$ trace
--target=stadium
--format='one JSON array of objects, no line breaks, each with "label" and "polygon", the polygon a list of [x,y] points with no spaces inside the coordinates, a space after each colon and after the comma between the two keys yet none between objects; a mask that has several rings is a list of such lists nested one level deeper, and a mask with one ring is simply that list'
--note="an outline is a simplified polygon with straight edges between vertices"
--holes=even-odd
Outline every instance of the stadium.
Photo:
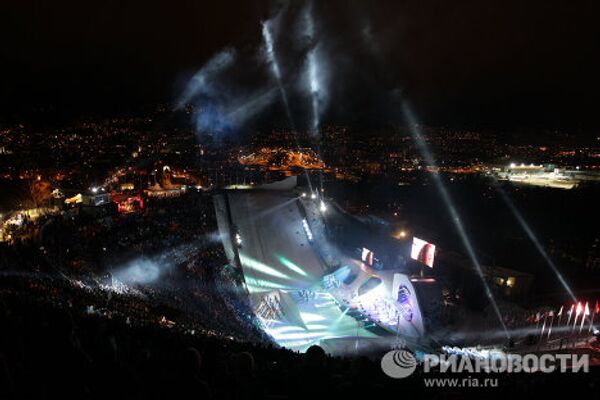
[{"label": "stadium", "polygon": [[[299,178],[294,176],[269,184],[223,190],[213,197],[220,237],[229,263],[243,275],[242,291],[262,330],[279,346],[302,352],[316,344],[332,355],[357,355],[378,356],[392,348],[407,348],[415,354],[461,352],[469,355],[496,352],[524,353],[532,350],[561,351],[564,343],[583,347],[595,330],[581,303],[569,311],[569,320],[557,320],[549,313],[528,317],[516,301],[532,282],[529,275],[503,268],[481,266],[481,275],[471,266],[453,262],[452,254],[439,253],[435,245],[417,237],[397,239],[373,230],[372,222],[351,215],[321,191],[313,191],[298,185]],[[571,323],[584,325],[589,336],[572,335]],[[581,315],[577,323],[570,315]],[[443,265],[434,269],[436,260]]]},{"label": "stadium", "polygon": [[[381,255],[369,250],[366,245],[377,248],[377,238],[370,237],[362,224],[320,193],[311,192],[296,186],[297,177],[291,177],[286,180],[249,189],[226,190],[214,197],[219,231],[229,262],[243,272],[245,289],[250,304],[265,332],[279,345],[301,351],[318,344],[332,354],[364,353],[386,350],[398,343],[421,349],[427,348],[427,342],[423,340],[425,328],[419,299],[425,295],[420,283],[435,281],[415,275],[405,260],[411,256],[432,268],[435,246],[416,238],[412,249],[391,249],[397,253],[395,257],[385,253],[385,238],[380,238],[384,244]],[[348,240],[340,231],[350,233],[354,240]]]},{"label": "stadium", "polygon": [[600,193],[600,124],[596,112],[600,90],[597,11],[587,4],[535,2],[397,2],[267,0],[222,2],[146,2],[142,4],[15,1],[5,7],[0,128],[0,400],[15,398],[272,399],[408,397],[440,399],[473,396],[489,398],[538,397],[567,390],[584,398],[600,399],[600,236],[598,212]]}]

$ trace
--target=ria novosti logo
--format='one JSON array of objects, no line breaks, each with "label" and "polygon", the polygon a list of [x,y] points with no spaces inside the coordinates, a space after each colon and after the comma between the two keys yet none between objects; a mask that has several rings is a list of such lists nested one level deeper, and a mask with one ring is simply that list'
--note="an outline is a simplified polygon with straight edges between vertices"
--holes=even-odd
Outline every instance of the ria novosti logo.
[{"label": "ria novosti logo", "polygon": [[[509,354],[498,352],[488,357],[478,356],[471,356],[463,354],[424,354],[420,363],[424,373],[434,372],[443,373],[532,373],[536,372],[549,373],[557,371],[575,373],[580,372],[589,373],[589,354]],[[417,360],[413,354],[406,350],[393,350],[384,355],[381,361],[381,367],[384,373],[393,378],[400,379],[410,376],[417,368]]]},{"label": "ria novosti logo", "polygon": [[381,361],[381,367],[385,374],[393,378],[399,379],[410,376],[416,369],[417,365],[417,361],[414,355],[408,351],[404,350],[393,350],[384,355]]}]

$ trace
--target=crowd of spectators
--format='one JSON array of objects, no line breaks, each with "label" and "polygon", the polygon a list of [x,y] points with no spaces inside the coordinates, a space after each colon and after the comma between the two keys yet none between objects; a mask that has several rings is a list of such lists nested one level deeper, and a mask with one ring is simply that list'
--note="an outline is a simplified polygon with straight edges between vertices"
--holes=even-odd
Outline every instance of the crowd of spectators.
[{"label": "crowd of spectators", "polygon": [[[279,348],[269,340],[258,326],[239,285],[239,272],[229,266],[216,232],[217,228],[211,198],[200,193],[192,193],[177,198],[157,199],[147,202],[142,210],[129,214],[102,213],[97,215],[73,210],[40,221],[37,235],[1,246],[0,254],[0,398],[92,398],[123,397],[148,399],[193,397],[235,399],[304,399],[314,397],[368,397],[404,393],[415,396],[459,397],[462,389],[425,388],[421,371],[404,380],[394,380],[384,375],[377,359],[328,357],[320,347],[312,347],[305,355]],[[521,378],[503,377],[504,381],[491,395],[536,394],[553,380],[542,376],[524,386]],[[142,284],[126,280],[121,272],[139,258],[159,264],[157,279]],[[594,380],[577,378],[569,383],[598,394]]]},{"label": "crowd of spectators", "polygon": [[211,197],[202,193],[190,193],[176,198],[145,199],[143,208],[137,212],[117,214],[111,213],[96,215],[89,212],[65,213],[62,218],[56,218],[44,227],[40,240],[48,250],[48,256],[59,264],[71,264],[75,261],[81,260],[95,269],[114,265],[136,256],[153,254],[167,248],[192,241],[204,235],[212,233],[217,229]]},{"label": "crowd of spectators", "polygon": [[[247,303],[247,298],[241,294],[239,271],[230,268],[219,240],[211,196],[200,192],[192,192],[175,198],[147,199],[143,208],[133,213],[122,214],[100,209],[79,208],[68,210],[52,218],[40,220],[37,236],[4,244],[0,250],[0,279],[17,283],[20,278],[25,285],[33,285],[38,288],[37,295],[60,307],[69,298],[71,307],[113,317],[120,316],[129,323],[161,323],[199,333],[218,335],[244,341],[266,341]],[[149,260],[155,270],[142,270],[133,278],[128,277],[127,268],[141,260]],[[31,293],[31,286],[21,289]]]},{"label": "crowd of spectators", "polygon": [[[0,288],[0,317],[3,327],[0,331],[0,398],[77,398],[81,399],[130,398],[159,399],[163,398],[242,399],[371,398],[401,394],[412,397],[463,398],[472,395],[488,398],[506,398],[510,396],[540,396],[560,385],[567,385],[578,393],[597,398],[598,388],[593,369],[590,374],[508,374],[484,376],[498,379],[499,385],[485,389],[471,388],[425,387],[422,379],[439,375],[427,375],[419,369],[409,378],[395,380],[384,375],[377,360],[362,358],[331,358],[318,347],[313,347],[304,355],[263,343],[244,342],[217,335],[193,333],[189,330],[177,329],[166,324],[130,322],[115,314],[81,313],[68,295],[56,290],[58,305],[35,296],[27,297],[21,296],[15,281]],[[39,282],[28,289],[34,292],[41,289]],[[133,321],[134,312],[128,317]]]}]

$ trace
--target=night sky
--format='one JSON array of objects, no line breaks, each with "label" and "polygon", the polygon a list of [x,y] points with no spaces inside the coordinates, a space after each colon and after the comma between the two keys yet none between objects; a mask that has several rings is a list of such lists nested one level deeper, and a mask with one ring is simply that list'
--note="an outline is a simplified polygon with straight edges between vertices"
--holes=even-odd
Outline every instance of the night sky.
[{"label": "night sky", "polygon": [[[533,127],[600,128],[600,26],[597,2],[572,0],[468,1],[336,1],[315,1],[314,15],[318,39],[326,54],[328,100],[322,121],[380,127],[398,119],[398,98],[408,99],[423,122],[438,125],[489,127]],[[0,116],[27,116],[41,112],[70,116],[128,111],[154,103],[176,101],[192,74],[224,47],[234,47],[240,55],[236,67],[220,78],[246,92],[268,85],[270,77],[261,57],[261,22],[282,10],[275,2],[259,0],[219,1],[47,1],[7,0],[0,5]],[[305,55],[295,25],[303,2],[291,2],[282,14],[276,42],[286,85],[290,85],[290,103],[296,120],[304,119],[307,100],[295,89]],[[281,118],[281,104],[276,104],[263,113],[261,121]]]}]

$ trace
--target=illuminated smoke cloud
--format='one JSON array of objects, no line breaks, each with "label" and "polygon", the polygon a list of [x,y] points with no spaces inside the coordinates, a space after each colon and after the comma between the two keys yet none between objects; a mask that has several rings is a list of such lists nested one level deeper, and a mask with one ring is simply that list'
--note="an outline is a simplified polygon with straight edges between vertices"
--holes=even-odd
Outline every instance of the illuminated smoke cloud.
[{"label": "illuminated smoke cloud", "polygon": [[233,132],[243,127],[246,122],[257,116],[273,103],[277,92],[277,88],[271,88],[257,91],[249,95],[244,96],[240,94],[235,95],[231,94],[224,94],[218,98],[202,97],[197,102],[198,111],[195,118],[196,129],[198,133],[204,133],[208,132],[218,134],[225,134]]},{"label": "illuminated smoke cloud", "polygon": [[231,67],[236,59],[236,53],[234,49],[226,48],[215,55],[194,75],[187,85],[177,104],[177,109],[182,108],[186,104],[192,103],[197,108],[197,112],[194,116],[194,122],[197,132],[202,133],[206,132],[219,133],[229,132],[234,129],[233,123],[227,119],[227,103],[230,101],[228,91],[218,79],[227,69]]},{"label": "illuminated smoke cloud", "polygon": [[216,89],[214,83],[218,75],[231,66],[235,60],[236,56],[235,50],[230,48],[226,48],[215,55],[194,75],[187,85],[182,95],[177,103],[176,109],[180,109],[186,104],[190,103],[196,96],[211,96],[215,94]]},{"label": "illuminated smoke cloud", "polygon": [[362,40],[364,47],[376,61],[380,64],[385,64],[385,60],[382,56],[382,51],[381,42],[375,35],[373,31],[373,27],[371,21],[364,17],[363,18],[362,27],[360,31],[360,36]]},{"label": "illuminated smoke cloud", "polygon": [[164,251],[152,257],[139,257],[134,259],[115,269],[113,273],[114,277],[119,281],[127,285],[146,285],[158,283],[163,274],[174,269],[176,265],[183,264],[194,258],[197,252],[212,244],[220,243],[221,239],[217,230],[206,234],[193,241],[175,246]]},{"label": "illuminated smoke cloud", "polygon": [[234,128],[227,118],[219,101],[212,100],[212,99],[207,98],[197,103],[201,106],[195,120],[195,125],[196,131],[200,133],[205,132],[229,132]]},{"label": "illuminated smoke cloud", "polygon": [[142,257],[129,262],[123,267],[115,272],[114,276],[120,281],[128,285],[134,285],[139,284],[143,285],[152,283],[158,280],[164,270],[170,267],[168,264],[162,264],[154,260]]},{"label": "illuminated smoke cloud", "polygon": [[230,70],[237,58],[236,53],[233,49],[225,49],[214,56],[197,72],[187,85],[177,104],[177,110],[188,104],[193,104],[195,111],[192,118],[197,133],[228,134],[241,128],[252,118],[257,116],[273,103],[276,92],[273,88],[261,89],[250,92],[239,87],[235,83],[236,74]]},{"label": "illuminated smoke cloud", "polygon": [[315,52],[315,49],[312,49],[308,56],[308,78],[309,82],[310,92],[312,103],[312,120],[311,129],[316,132],[318,130],[320,122],[320,111],[319,107],[320,99],[320,83],[318,77],[318,70]]},{"label": "illuminated smoke cloud", "polygon": [[293,130],[295,124],[294,124],[289,105],[288,97],[282,81],[281,71],[275,51],[272,32],[272,20],[269,20],[262,23],[262,34],[265,48],[264,49],[264,56],[268,65],[270,65],[272,72],[277,82],[288,120]]},{"label": "illuminated smoke cloud", "polygon": [[[259,57],[264,63],[256,69],[244,67],[244,57],[237,54],[235,50],[228,48],[216,54],[198,71],[188,83],[177,102],[176,109],[181,109],[187,104],[193,105],[192,121],[196,130],[199,135],[209,133],[218,136],[237,132],[244,129],[251,120],[258,117],[267,111],[278,101],[278,96],[283,105],[290,129],[295,130],[295,123],[290,105],[290,96],[298,94],[311,100],[303,108],[307,114],[306,124],[312,132],[318,134],[322,116],[325,112],[329,96],[328,89],[329,65],[325,61],[329,49],[319,37],[320,30],[313,16],[313,7],[310,2],[295,11],[284,4],[274,11],[270,18],[261,23],[262,45]],[[277,42],[284,29],[284,24],[287,17],[293,18],[296,22],[297,31],[291,33],[290,39],[294,39],[294,46],[288,46],[286,52],[278,51]],[[291,93],[285,86],[286,81],[299,83]],[[265,71],[271,79],[272,83],[265,82]]]},{"label": "illuminated smoke cloud", "polygon": [[213,97],[203,96],[197,99],[196,103],[197,111],[195,115],[195,125],[197,133],[204,133],[225,134],[230,133],[242,128],[248,121],[257,116],[274,103],[277,91],[276,87],[268,89],[262,89],[248,95],[225,93],[218,97]]},{"label": "illuminated smoke cloud", "polygon": [[[262,33],[264,44],[263,56],[264,56],[266,64],[270,66],[271,71],[277,83],[290,128],[294,131],[296,127],[289,104],[288,95],[285,87],[283,81],[281,69],[275,49],[273,36],[273,25],[279,25],[282,14],[286,7],[284,7],[277,12],[274,17],[262,23]],[[312,193],[312,185],[310,177],[307,171],[305,169],[305,175],[311,191]],[[298,139],[295,135],[295,143],[297,148],[299,149],[299,144]],[[312,32],[312,25],[309,31]]]},{"label": "illuminated smoke cloud", "polygon": [[311,119],[310,128],[317,135],[320,124],[320,118],[324,111],[326,104],[326,90],[325,83],[327,70],[322,52],[321,46],[316,37],[315,24],[312,11],[312,3],[309,2],[304,9],[302,19],[301,35],[309,49],[307,54],[305,71],[305,91],[309,96],[311,100],[311,111],[312,115]]},{"label": "illuminated smoke cloud", "polygon": [[361,32],[363,39],[366,43],[373,44],[374,42],[374,38],[372,30],[372,26],[370,22],[371,21],[366,20],[363,25]]},{"label": "illuminated smoke cloud", "polygon": [[271,67],[274,75],[278,82],[281,82],[281,74],[278,62],[275,53],[272,34],[271,31],[271,19],[261,23],[262,27],[262,35],[265,47],[265,55],[266,61]]}]

